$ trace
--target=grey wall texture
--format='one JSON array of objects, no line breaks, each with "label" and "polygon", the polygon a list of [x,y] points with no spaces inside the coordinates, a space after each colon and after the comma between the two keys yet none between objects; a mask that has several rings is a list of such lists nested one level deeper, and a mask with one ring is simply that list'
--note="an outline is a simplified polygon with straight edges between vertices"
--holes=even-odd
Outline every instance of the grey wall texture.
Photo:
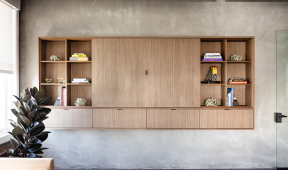
[{"label": "grey wall texture", "polygon": [[55,159],[55,167],[64,169],[91,168],[183,168],[187,169],[200,168],[272,168],[276,166],[276,125],[273,121],[273,114],[276,109],[275,97],[276,51],[276,30],[288,30],[288,2],[243,2],[239,1],[211,0],[196,1],[192,0],[49,0],[25,0],[22,4],[20,14],[20,89],[27,87],[38,85],[38,69],[37,36],[256,36],[255,54],[256,58],[255,71],[255,115],[256,130],[250,130],[163,130],[159,131],[155,130],[54,130],[43,146],[51,148],[45,152],[45,157],[51,157]]}]

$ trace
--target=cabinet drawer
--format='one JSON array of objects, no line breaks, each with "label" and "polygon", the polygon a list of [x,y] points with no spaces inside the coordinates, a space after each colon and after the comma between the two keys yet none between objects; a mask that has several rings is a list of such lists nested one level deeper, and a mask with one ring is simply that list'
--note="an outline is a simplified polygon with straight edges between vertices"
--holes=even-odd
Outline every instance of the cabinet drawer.
[{"label": "cabinet drawer", "polygon": [[253,110],[200,110],[200,128],[248,128],[250,129],[254,127],[254,117]]},{"label": "cabinet drawer", "polygon": [[147,128],[152,128],[152,129],[156,128],[163,129],[167,128],[167,129],[171,128],[175,129],[180,128],[178,129],[193,128],[199,128],[199,110],[175,109],[177,110],[165,109],[148,109],[147,112]]},{"label": "cabinet drawer", "polygon": [[50,117],[48,119],[44,121],[45,126],[48,128],[92,128],[92,109],[72,109],[68,110],[58,109],[52,109],[51,113],[50,113],[46,116]]},{"label": "cabinet drawer", "polygon": [[146,109],[93,109],[93,127],[95,128],[112,129],[116,128],[123,129],[145,129],[146,127]]}]

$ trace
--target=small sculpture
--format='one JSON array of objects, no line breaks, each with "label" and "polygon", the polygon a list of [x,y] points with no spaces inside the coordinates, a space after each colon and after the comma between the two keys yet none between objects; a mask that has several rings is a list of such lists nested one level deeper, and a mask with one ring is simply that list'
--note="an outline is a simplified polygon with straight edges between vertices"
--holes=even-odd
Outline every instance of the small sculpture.
[{"label": "small sculpture", "polygon": [[60,55],[55,56],[57,55],[53,55],[50,57],[50,61],[61,61],[62,59],[60,56]]},{"label": "small sculpture", "polygon": [[58,84],[63,84],[64,78],[62,76],[58,76],[57,78],[58,82]]},{"label": "small sculpture", "polygon": [[205,82],[212,81],[217,81],[218,78],[217,73],[217,66],[211,66],[210,70],[205,80]]},{"label": "small sculpture", "polygon": [[242,56],[241,55],[237,55],[235,54],[231,56],[230,60],[233,61],[242,61]]},{"label": "small sculpture", "polygon": [[86,103],[86,99],[82,98],[75,98],[74,105],[77,106],[85,106]]},{"label": "small sculpture", "polygon": [[206,107],[207,106],[218,106],[219,105],[219,101],[217,99],[211,98],[207,98],[209,99],[206,99],[204,103]]},{"label": "small sculpture", "polygon": [[44,80],[48,83],[52,82],[52,79],[49,78],[49,74],[48,77]]}]

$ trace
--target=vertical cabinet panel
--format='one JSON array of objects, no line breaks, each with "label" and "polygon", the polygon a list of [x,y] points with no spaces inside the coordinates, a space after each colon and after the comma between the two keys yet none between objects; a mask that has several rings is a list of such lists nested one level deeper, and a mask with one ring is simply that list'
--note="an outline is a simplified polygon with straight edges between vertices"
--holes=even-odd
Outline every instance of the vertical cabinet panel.
[{"label": "vertical cabinet panel", "polygon": [[100,128],[106,129],[104,128],[111,129],[115,128],[124,129],[145,129],[146,127],[146,109],[120,109],[122,110],[114,109],[93,109],[93,128]]},{"label": "vertical cabinet panel", "polygon": [[145,79],[145,93],[144,97],[145,101],[144,107],[200,107],[200,103],[199,99],[200,93],[200,66],[199,62],[200,50],[200,39],[146,39],[146,49],[145,66],[148,70],[148,74]]},{"label": "vertical cabinet panel", "polygon": [[180,129],[191,128],[199,128],[199,110],[193,110],[179,109],[175,110],[167,109],[147,109],[147,128],[151,128],[153,129],[157,128],[162,129],[168,128],[167,129],[171,128],[175,129],[180,128]]},{"label": "vertical cabinet panel", "polygon": [[212,129],[219,128],[254,128],[254,119],[253,110],[200,110],[200,128],[214,128]]},{"label": "vertical cabinet panel", "polygon": [[142,106],[142,96],[140,95],[141,91],[139,91],[143,85],[143,83],[139,83],[140,79],[145,75],[145,71],[142,66],[143,62],[140,60],[144,59],[145,53],[145,39],[137,38],[93,38],[93,58],[94,56],[93,65],[93,107],[135,107]]},{"label": "vertical cabinet panel", "polygon": [[44,122],[46,127],[49,128],[92,128],[92,109],[71,109],[67,110],[59,109],[52,109],[51,113],[47,114],[49,118]]}]

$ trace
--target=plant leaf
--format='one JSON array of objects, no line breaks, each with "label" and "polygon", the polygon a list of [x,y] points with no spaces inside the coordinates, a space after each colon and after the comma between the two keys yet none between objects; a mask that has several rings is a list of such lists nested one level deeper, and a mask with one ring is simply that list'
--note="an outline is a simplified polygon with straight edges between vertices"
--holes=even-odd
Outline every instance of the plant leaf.
[{"label": "plant leaf", "polygon": [[30,124],[30,120],[24,115],[19,114],[17,117],[17,121],[18,123],[22,123],[22,124],[25,128],[26,130],[27,126],[28,128]]},{"label": "plant leaf", "polygon": [[45,104],[46,103],[52,99],[52,97],[48,97],[41,99],[36,103],[39,105]]},{"label": "plant leaf", "polygon": [[28,116],[28,113],[32,112],[31,111],[29,105],[25,102],[23,102],[23,106],[24,108],[27,113]]},{"label": "plant leaf", "polygon": [[13,102],[13,106],[15,110],[19,113],[20,112],[19,107],[20,106],[22,105],[18,102]]},{"label": "plant leaf", "polygon": [[17,117],[19,113],[14,109],[11,109],[12,113]]},{"label": "plant leaf", "polygon": [[48,133],[43,134],[41,133],[40,135],[36,136],[41,142],[44,142],[48,137]]},{"label": "plant leaf", "polygon": [[22,136],[23,134],[23,130],[18,126],[16,126],[12,131],[12,135],[16,137],[18,135]]},{"label": "plant leaf", "polygon": [[32,153],[29,153],[28,158],[36,158],[36,154]]},{"label": "plant leaf", "polygon": [[16,140],[12,139],[10,139],[11,142],[14,147],[15,147],[16,149],[19,144]]},{"label": "plant leaf", "polygon": [[42,144],[30,144],[28,151],[30,152],[34,152],[38,150],[42,147]]},{"label": "plant leaf", "polygon": [[35,92],[36,94],[38,92],[38,88],[34,86],[33,89]]},{"label": "plant leaf", "polygon": [[42,122],[47,119],[50,118],[46,116],[42,118],[36,121]]},{"label": "plant leaf", "polygon": [[36,101],[40,100],[44,94],[45,93],[44,89],[39,90],[41,91],[36,92],[35,96],[34,97]]},{"label": "plant leaf", "polygon": [[23,106],[20,105],[19,108],[21,113],[22,113],[26,116],[28,116],[28,114]]},{"label": "plant leaf", "polygon": [[32,118],[35,117],[33,116],[39,112],[37,111],[33,111],[28,114],[28,118],[32,121]]},{"label": "plant leaf", "polygon": [[19,96],[13,95],[19,102],[22,106],[23,104],[23,100],[18,97]]},{"label": "plant leaf", "polygon": [[15,128],[15,127],[19,125],[14,121],[15,120],[9,119],[8,120],[13,127]]},{"label": "plant leaf", "polygon": [[34,136],[39,134],[45,130],[45,126],[41,121],[39,124],[34,127],[30,129],[30,136]]},{"label": "plant leaf", "polygon": [[39,120],[40,119],[44,118],[47,114],[45,112],[41,112],[37,114],[33,117],[32,121],[33,119],[33,122],[35,122]]}]

